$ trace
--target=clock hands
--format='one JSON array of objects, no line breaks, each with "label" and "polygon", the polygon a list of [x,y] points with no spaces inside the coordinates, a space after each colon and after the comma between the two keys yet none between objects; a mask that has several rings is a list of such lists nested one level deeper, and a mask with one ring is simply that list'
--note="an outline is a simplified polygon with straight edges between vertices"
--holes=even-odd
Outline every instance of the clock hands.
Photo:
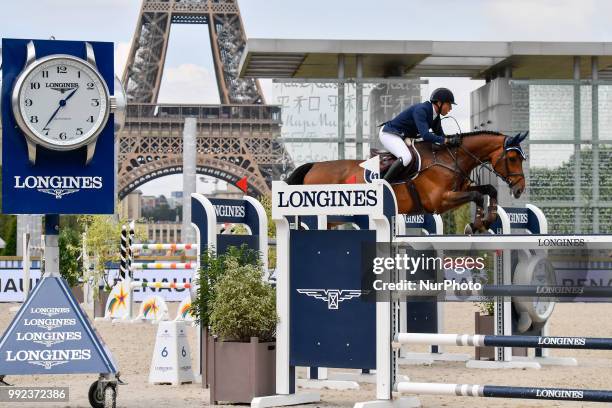
[{"label": "clock hands", "polygon": [[55,117],[61,108],[65,106],[66,105],[66,101],[72,97],[76,92],[79,88],[77,87],[65,98],[60,100],[58,108],[55,110],[50,118],[43,128],[43,129],[46,128]]},{"label": "clock hands", "polygon": [[65,102],[62,100],[60,101],[60,105],[54,112],[51,116],[50,118],[43,128],[43,129],[47,128],[47,127],[49,124],[54,118],[63,105],[62,106],[61,102]]},{"label": "clock hands", "polygon": [[[78,87],[74,89],[64,100],[64,104],[65,106],[65,102],[73,96],[79,88]],[[60,103],[61,105],[61,102]]]}]

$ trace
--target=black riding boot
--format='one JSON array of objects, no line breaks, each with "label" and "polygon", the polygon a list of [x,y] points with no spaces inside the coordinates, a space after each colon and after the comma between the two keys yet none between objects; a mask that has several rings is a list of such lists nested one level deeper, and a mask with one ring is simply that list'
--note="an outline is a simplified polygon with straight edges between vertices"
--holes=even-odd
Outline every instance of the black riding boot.
[{"label": "black riding boot", "polygon": [[398,158],[390,167],[384,177],[384,180],[391,182],[392,179],[399,174],[404,167],[404,165],[401,158]]}]

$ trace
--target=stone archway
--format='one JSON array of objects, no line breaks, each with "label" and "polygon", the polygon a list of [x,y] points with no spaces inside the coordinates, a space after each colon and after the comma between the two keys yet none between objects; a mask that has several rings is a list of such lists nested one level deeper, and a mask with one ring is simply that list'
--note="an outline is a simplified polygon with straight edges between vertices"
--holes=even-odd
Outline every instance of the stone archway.
[{"label": "stone archway", "polygon": [[[174,155],[167,156],[163,155],[140,155],[130,159],[126,158],[125,168],[121,173],[118,192],[120,200],[142,185],[157,178],[169,175],[182,173],[183,169],[181,157]],[[211,176],[235,185],[243,176],[248,178],[248,187],[247,194],[256,197],[269,194],[270,190],[264,179],[259,172],[256,165],[247,161],[238,162],[238,159],[224,160],[200,154],[197,158],[196,174]]]}]

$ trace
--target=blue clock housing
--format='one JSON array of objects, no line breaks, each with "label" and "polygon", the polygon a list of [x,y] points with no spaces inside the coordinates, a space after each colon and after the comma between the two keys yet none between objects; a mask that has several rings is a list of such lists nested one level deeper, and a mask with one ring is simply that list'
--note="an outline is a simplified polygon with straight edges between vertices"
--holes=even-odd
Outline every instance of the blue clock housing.
[{"label": "blue clock housing", "polygon": [[[98,137],[94,156],[87,166],[85,147],[69,151],[53,151],[38,145],[35,165],[31,164],[28,158],[27,142],[12,113],[11,96],[15,81],[24,68],[26,61],[26,49],[29,39],[2,39],[2,60],[3,64],[1,97],[2,105],[2,212],[9,214],[113,214],[115,209],[114,132],[114,114],[110,114],[108,121]],[[86,60],[86,50],[85,43],[81,41],[33,40],[37,59],[54,54],[67,54]],[[98,70],[108,87],[110,94],[114,95],[114,61],[113,44],[108,42],[89,42],[93,47]]]}]

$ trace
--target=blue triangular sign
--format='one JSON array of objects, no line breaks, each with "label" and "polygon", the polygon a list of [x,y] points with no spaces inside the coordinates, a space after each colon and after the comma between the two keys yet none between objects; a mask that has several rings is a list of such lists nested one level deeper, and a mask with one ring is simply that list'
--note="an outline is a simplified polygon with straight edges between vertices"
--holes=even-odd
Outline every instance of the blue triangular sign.
[{"label": "blue triangular sign", "polygon": [[0,341],[0,375],[62,374],[85,373],[118,373],[118,368],[109,350],[97,334],[87,316],[75,301],[65,281],[59,277],[45,277],[35,287],[31,294],[22,306]]}]

